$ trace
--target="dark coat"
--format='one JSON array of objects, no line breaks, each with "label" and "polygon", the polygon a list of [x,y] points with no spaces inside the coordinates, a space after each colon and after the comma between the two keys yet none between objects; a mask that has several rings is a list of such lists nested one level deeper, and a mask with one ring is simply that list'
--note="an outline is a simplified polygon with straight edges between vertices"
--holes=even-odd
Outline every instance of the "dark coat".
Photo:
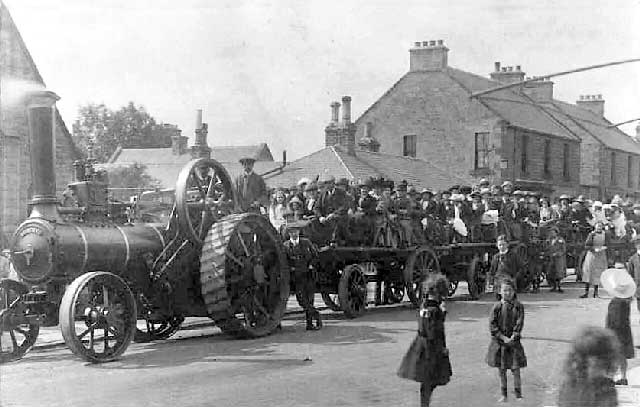
[{"label": "dark coat", "polygon": [[267,188],[264,179],[259,175],[253,172],[249,174],[244,173],[236,179],[236,189],[239,199],[240,205],[243,211],[248,211],[255,202],[259,202],[262,206],[267,207],[269,203]]},{"label": "dark coat", "polygon": [[367,195],[361,197],[359,200],[358,206],[366,216],[375,216],[376,214],[377,199],[371,195],[367,194]]},{"label": "dark coat", "polygon": [[507,222],[513,222],[515,219],[516,214],[515,213],[515,205],[513,202],[509,201],[505,202],[503,201],[500,206],[499,213],[500,218],[501,218]]},{"label": "dark coat", "polygon": [[547,253],[550,257],[549,266],[547,273],[547,279],[551,281],[556,280],[560,280],[566,277],[566,243],[563,238],[558,236],[553,242],[550,238]]},{"label": "dark coat", "polygon": [[[515,369],[522,368],[527,366],[527,360],[520,339],[524,321],[524,307],[517,299],[510,302],[505,301],[496,303],[491,310],[490,319],[490,328],[491,338],[486,359],[487,364],[492,367],[497,367],[501,369]],[[505,336],[514,338],[512,342],[506,344],[499,338],[500,334]]]},{"label": "dark coat", "polygon": [[397,373],[399,377],[424,383],[431,386],[443,385],[449,382],[452,372],[446,343],[444,326],[445,314],[436,301],[427,300],[425,307],[421,309],[418,324],[418,334],[413,341],[403,359]]},{"label": "dark coat", "polygon": [[332,214],[339,216],[345,216],[347,213],[349,202],[346,192],[336,187],[332,192],[328,190],[322,192],[318,200],[315,205],[314,210],[317,217],[326,217]]},{"label": "dark coat", "polygon": [[509,277],[515,281],[518,274],[524,271],[524,265],[523,260],[518,256],[516,252],[512,250],[508,250],[504,256],[497,252],[492,259],[491,265],[489,271],[490,276],[496,279],[496,286],[502,278]]},{"label": "dark coat", "polygon": [[289,239],[284,244],[284,252],[295,284],[303,280],[312,278],[312,274],[309,268],[317,257],[317,250],[310,240],[300,236],[298,245],[294,245]]},{"label": "dark coat", "polygon": [[632,333],[630,325],[630,305],[631,301],[627,299],[624,299],[613,297],[608,306],[608,311],[606,317],[605,327],[613,331],[618,339],[621,345],[623,355],[628,359],[633,359],[635,355]]},{"label": "dark coat", "polygon": [[[593,231],[589,233],[585,242],[585,248],[588,250],[592,250],[594,245],[593,244],[593,240],[596,233],[597,232]],[[609,232],[605,231],[605,246],[610,247],[611,239],[611,235]]]},{"label": "dark coat", "polygon": [[401,197],[396,198],[392,201],[391,212],[397,215],[399,219],[409,219],[416,218],[419,213],[418,207],[416,201],[411,198],[409,196],[400,198]]}]

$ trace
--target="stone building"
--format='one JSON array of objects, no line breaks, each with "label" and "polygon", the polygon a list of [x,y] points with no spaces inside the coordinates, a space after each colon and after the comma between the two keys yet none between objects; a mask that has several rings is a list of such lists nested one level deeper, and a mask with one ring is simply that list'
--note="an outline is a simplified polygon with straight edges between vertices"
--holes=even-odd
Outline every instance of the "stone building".
[{"label": "stone building", "polygon": [[340,120],[340,103],[334,101],[331,105],[331,120],[325,128],[325,148],[319,150],[293,161],[279,171],[275,171],[265,178],[269,187],[290,187],[296,185],[301,178],[316,179],[332,174],[336,179],[345,178],[354,184],[371,177],[376,178],[382,177],[397,182],[405,180],[411,185],[419,189],[428,187],[436,189],[448,188],[454,183],[463,183],[465,179],[452,174],[444,167],[440,167],[434,163],[417,158],[395,154],[382,153],[377,150],[379,146],[374,139],[363,138],[358,142],[360,149],[356,145],[356,126],[351,120],[351,98],[346,96],[342,98],[342,120]]},{"label": "stone building", "polygon": [[606,127],[610,124],[603,116],[603,99],[596,97],[583,98],[574,105],[553,99],[553,82],[541,79],[523,86],[496,91],[475,97],[470,96],[477,92],[524,80],[525,72],[519,67],[502,67],[497,61],[489,79],[448,65],[448,48],[440,41],[416,42],[409,52],[409,71],[402,77],[355,121],[356,141],[360,148],[419,158],[449,170],[453,178],[464,178],[469,184],[486,177],[495,184],[510,179],[518,188],[541,191],[553,196],[564,193],[588,195],[593,198],[604,198],[612,193],[635,194],[640,190],[638,185],[640,146],[623,132]]},{"label": "stone building", "polygon": [[[44,88],[45,84],[7,8],[0,2],[0,238],[5,239],[9,237],[19,222],[27,216],[31,179],[28,131],[24,95],[31,90]],[[58,192],[62,192],[66,186],[72,179],[72,162],[81,156],[73,143],[66,125],[60,116],[56,111],[56,179]]]}]

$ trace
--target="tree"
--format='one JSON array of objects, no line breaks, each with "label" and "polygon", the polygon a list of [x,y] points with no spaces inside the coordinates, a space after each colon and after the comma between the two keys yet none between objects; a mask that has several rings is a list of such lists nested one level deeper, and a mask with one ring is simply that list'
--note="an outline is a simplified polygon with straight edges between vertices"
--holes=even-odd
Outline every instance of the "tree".
[{"label": "tree", "polygon": [[89,104],[79,108],[77,121],[73,124],[73,138],[80,149],[87,154],[89,143],[93,141],[93,154],[98,162],[106,162],[119,146],[126,148],[146,148],[169,147],[171,143],[170,135],[162,130],[163,126],[158,124],[154,118],[147,112],[143,106],[136,106],[132,101],[114,112],[103,104]]},{"label": "tree", "polygon": [[146,173],[146,166],[135,162],[133,165],[111,168],[108,169],[109,186],[111,190],[111,195],[116,199],[124,199],[129,196],[137,194],[142,190],[147,190],[154,189],[160,184],[157,180]]}]

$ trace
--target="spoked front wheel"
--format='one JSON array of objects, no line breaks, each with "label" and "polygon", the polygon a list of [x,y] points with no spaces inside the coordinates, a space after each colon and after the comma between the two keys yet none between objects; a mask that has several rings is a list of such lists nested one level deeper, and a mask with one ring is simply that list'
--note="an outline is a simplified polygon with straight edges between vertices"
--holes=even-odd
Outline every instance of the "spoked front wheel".
[{"label": "spoked front wheel", "polygon": [[67,345],[74,354],[90,362],[97,363],[106,362],[114,360],[124,353],[134,336],[136,328],[136,305],[134,297],[128,286],[120,277],[108,272],[91,272],[82,275],[74,280],[65,292],[60,305],[59,316],[62,335]]},{"label": "spoked front wheel", "polygon": [[20,301],[20,296],[28,292],[27,287],[20,282],[9,279],[2,279],[0,282],[0,364],[9,362],[21,359],[28,350],[35,344],[39,331],[39,325],[34,321],[27,318],[28,309]]}]

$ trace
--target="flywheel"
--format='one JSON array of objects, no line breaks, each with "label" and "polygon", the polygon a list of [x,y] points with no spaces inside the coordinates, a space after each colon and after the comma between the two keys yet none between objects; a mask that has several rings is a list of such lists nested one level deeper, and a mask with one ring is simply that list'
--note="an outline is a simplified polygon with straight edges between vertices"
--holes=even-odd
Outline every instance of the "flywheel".
[{"label": "flywheel", "polygon": [[223,331],[238,337],[250,338],[268,335],[279,325],[284,315],[289,295],[289,271],[281,242],[277,233],[267,218],[253,213],[227,215],[212,226],[206,235],[200,259],[201,265],[200,270],[201,290],[209,315]]}]

